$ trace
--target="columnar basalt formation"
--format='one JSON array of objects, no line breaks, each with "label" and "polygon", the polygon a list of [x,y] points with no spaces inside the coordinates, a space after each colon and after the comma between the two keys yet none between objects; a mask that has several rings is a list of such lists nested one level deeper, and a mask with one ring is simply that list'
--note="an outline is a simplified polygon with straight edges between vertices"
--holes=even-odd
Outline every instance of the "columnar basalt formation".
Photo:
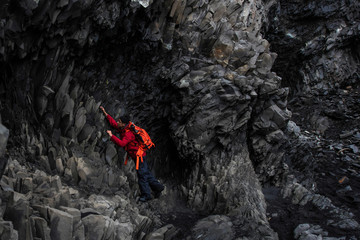
[{"label": "columnar basalt formation", "polygon": [[[121,1],[109,0],[63,0],[57,1],[35,0],[5,0],[0,5],[0,62],[1,74],[0,91],[2,123],[10,132],[5,156],[8,164],[1,182],[1,212],[3,230],[2,234],[10,239],[54,239],[88,239],[90,235],[96,239],[156,239],[159,235],[166,239],[205,239],[210,236],[257,239],[277,239],[277,235],[270,226],[266,214],[266,205],[262,189],[263,184],[281,185],[288,168],[283,160],[284,152],[282,147],[286,138],[284,131],[292,114],[287,108],[289,89],[281,87],[281,78],[271,70],[278,54],[270,51],[270,44],[261,34],[268,12],[274,1],[250,0],[246,1],[142,0]],[[135,203],[138,192],[133,162],[124,167],[121,163],[125,152],[109,142],[105,131],[109,127],[98,109],[102,105],[115,119],[129,113],[133,121],[149,131],[157,147],[147,157],[154,171],[167,186],[163,197],[145,205]],[[195,216],[206,216],[187,231],[166,221],[165,217],[183,205]],[[8,134],[0,130],[0,140],[8,138]],[[0,150],[5,147],[6,141],[0,141]],[[214,227],[218,222],[223,228]]]}]

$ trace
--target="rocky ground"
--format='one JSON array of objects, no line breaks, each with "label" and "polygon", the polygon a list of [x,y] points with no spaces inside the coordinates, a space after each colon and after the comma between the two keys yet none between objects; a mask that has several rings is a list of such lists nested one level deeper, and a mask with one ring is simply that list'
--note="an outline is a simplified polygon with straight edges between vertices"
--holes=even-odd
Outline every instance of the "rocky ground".
[{"label": "rocky ground", "polygon": [[[286,158],[298,181],[314,192],[331,200],[332,204],[340,208],[345,209],[353,214],[353,219],[360,222],[360,207],[360,156],[359,152],[360,142],[359,122],[360,118],[360,102],[359,87],[347,87],[322,96],[296,96],[290,102],[289,107],[293,113],[293,120],[299,127],[298,132],[290,137],[288,150]],[[342,237],[346,239],[360,239],[360,229],[349,230],[342,229],[342,227],[329,225],[329,220],[334,216],[328,211],[320,210],[311,203],[307,203],[303,205],[293,204],[291,197],[283,198],[283,191],[275,188],[268,188],[264,190],[267,197],[268,214],[272,228],[279,234],[279,239],[294,239],[294,229],[300,224],[306,223],[319,226],[323,229],[316,228],[313,232],[327,232],[329,237]]]}]

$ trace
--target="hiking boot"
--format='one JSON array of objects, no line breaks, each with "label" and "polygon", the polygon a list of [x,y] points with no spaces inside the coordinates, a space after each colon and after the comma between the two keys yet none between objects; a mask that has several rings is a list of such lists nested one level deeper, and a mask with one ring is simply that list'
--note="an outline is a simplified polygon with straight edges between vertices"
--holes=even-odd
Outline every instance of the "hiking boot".
[{"label": "hiking boot", "polygon": [[139,198],[139,201],[144,202],[146,202],[152,199],[151,197],[147,197],[143,196]]},{"label": "hiking boot", "polygon": [[159,198],[161,194],[161,193],[164,189],[164,187],[159,191],[155,191],[154,194],[154,198]]}]

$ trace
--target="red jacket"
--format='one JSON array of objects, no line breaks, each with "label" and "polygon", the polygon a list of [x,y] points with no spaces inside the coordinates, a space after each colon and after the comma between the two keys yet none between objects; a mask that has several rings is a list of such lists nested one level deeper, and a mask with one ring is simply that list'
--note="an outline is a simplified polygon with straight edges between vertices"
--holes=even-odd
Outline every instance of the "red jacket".
[{"label": "red jacket", "polygon": [[[136,160],[136,154],[138,150],[139,146],[139,145],[133,133],[129,128],[129,124],[123,128],[118,127],[117,123],[108,113],[107,118],[111,126],[115,128],[119,133],[120,135],[120,139],[113,134],[111,138],[111,141],[120,146],[124,148],[130,157],[134,160]],[[147,155],[144,151],[143,156]]]}]

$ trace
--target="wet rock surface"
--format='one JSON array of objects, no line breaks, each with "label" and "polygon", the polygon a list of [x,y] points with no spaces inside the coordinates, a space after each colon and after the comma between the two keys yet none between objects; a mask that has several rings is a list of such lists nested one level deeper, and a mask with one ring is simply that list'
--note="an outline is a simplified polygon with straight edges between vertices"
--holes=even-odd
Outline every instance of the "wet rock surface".
[{"label": "wet rock surface", "polygon": [[[1,179],[0,200],[0,237],[7,239],[290,239],[359,239],[359,172],[359,86],[357,82],[358,51],[354,44],[358,40],[357,17],[351,6],[352,0],[326,4],[295,1],[286,2],[280,1],[120,1],[65,0],[56,2],[40,1],[8,1],[0,3],[0,109],[1,113],[0,136]],[[115,119],[129,113],[133,121],[148,131],[156,145],[147,157],[154,173],[166,187],[161,197],[145,203],[138,202],[139,191],[133,162],[123,166],[124,151],[109,141],[105,132],[109,127],[98,107],[103,105]],[[275,30],[271,27],[287,26],[286,14],[292,15],[295,20],[314,15],[325,19],[334,18],[328,35],[319,30],[313,35],[308,34],[313,28],[296,28],[303,41],[296,41],[303,61],[290,66],[283,63],[297,57],[281,49],[292,49],[294,41],[275,41],[285,29]],[[320,31],[326,35],[305,44]],[[346,14],[354,20],[337,21]],[[264,26],[268,27],[267,40],[263,36]],[[335,14],[336,7],[341,7],[341,14]],[[288,71],[298,77],[293,81]],[[282,25],[271,20],[281,19]],[[287,11],[278,11],[280,6]]]}]

